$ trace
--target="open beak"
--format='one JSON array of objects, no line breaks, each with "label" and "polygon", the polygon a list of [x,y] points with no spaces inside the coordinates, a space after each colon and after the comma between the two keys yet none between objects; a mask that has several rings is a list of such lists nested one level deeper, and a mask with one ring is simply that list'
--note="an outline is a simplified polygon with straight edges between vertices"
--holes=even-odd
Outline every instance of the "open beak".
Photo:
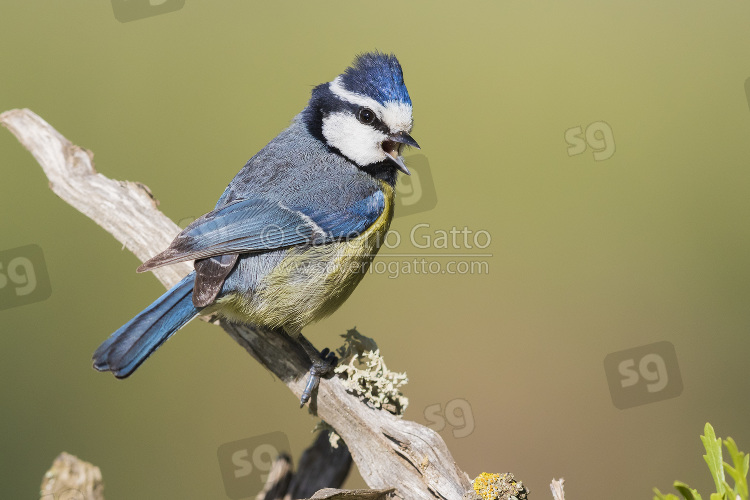
[{"label": "open beak", "polygon": [[382,146],[389,159],[395,163],[401,171],[407,175],[410,175],[410,173],[400,156],[400,151],[404,144],[420,149],[418,144],[407,132],[399,132],[389,135],[382,145]]}]

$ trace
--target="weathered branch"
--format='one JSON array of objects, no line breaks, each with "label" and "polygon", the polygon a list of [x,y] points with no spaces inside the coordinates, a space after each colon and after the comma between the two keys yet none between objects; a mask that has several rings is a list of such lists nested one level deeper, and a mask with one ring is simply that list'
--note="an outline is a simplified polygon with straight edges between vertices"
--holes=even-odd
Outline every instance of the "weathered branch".
[{"label": "weathered branch", "polygon": [[285,498],[305,498],[313,496],[316,492],[325,488],[340,487],[343,483],[351,468],[352,460],[351,455],[345,443],[339,442],[338,448],[332,448],[330,441],[330,432],[325,430],[319,433],[313,444],[304,451],[299,459],[297,469],[292,478],[288,489]]},{"label": "weathered branch", "polygon": [[565,479],[561,478],[558,480],[553,479],[551,482],[550,487],[554,500],[564,500],[564,480]]},{"label": "weathered branch", "polygon": [[[459,499],[471,487],[468,476],[458,468],[441,437],[431,429],[370,407],[358,397],[347,392],[339,378],[322,381],[311,404],[312,410],[335,429],[347,444],[363,478],[371,488],[385,489],[396,487],[398,498],[415,499]],[[92,153],[71,143],[41,118],[27,109],[9,110],[0,116],[0,120],[37,159],[49,179],[51,188],[56,194],[104,228],[143,261],[167,247],[181,229],[157,209],[157,203],[146,186],[138,183],[111,180],[95,171]],[[310,361],[296,342],[283,334],[255,326],[239,325],[222,322],[221,326],[257,360],[282,380],[298,399],[303,391],[304,379]],[[190,264],[183,263],[156,270],[154,275],[169,288],[191,270]]]},{"label": "weathered branch", "polygon": [[99,468],[72,455],[63,452],[55,459],[51,468],[45,473],[40,490],[40,500],[104,500],[102,475]]},{"label": "weathered branch", "polygon": [[330,443],[330,431],[324,430],[319,432],[312,445],[303,452],[299,460],[297,471],[293,470],[291,459],[286,453],[282,453],[274,462],[264,488],[262,492],[256,496],[256,500],[282,500],[304,498],[309,498],[320,490],[340,487],[351,469],[352,459],[347,447],[343,442],[339,442],[338,447],[334,449]]},{"label": "weathered branch", "polygon": [[313,496],[308,500],[387,500],[394,498],[392,489],[374,490],[337,490],[335,489],[327,488],[317,492],[314,496]]}]

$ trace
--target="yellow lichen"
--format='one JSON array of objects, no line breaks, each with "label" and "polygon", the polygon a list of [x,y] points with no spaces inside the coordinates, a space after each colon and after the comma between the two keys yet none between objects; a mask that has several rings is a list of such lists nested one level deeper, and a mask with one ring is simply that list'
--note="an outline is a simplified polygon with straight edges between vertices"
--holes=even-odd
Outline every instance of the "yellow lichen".
[{"label": "yellow lichen", "polygon": [[496,484],[499,478],[499,474],[493,474],[482,472],[474,481],[473,488],[478,495],[484,500],[493,500],[497,499],[499,493],[498,492]]},{"label": "yellow lichen", "polygon": [[473,490],[484,500],[497,500],[516,499],[521,500],[527,498],[528,491],[521,482],[517,482],[512,473],[507,473],[499,474],[482,472],[473,482]]}]

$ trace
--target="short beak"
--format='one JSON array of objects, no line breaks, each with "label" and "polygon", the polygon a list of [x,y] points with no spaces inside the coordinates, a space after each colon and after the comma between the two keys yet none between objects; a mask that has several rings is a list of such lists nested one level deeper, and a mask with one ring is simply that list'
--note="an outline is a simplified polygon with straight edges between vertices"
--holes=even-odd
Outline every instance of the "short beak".
[{"label": "short beak", "polygon": [[421,149],[417,142],[406,132],[400,132],[390,135],[388,139],[394,142],[404,144]]},{"label": "short beak", "polygon": [[403,160],[399,155],[400,145],[403,144],[415,147],[420,150],[418,143],[406,132],[399,132],[390,135],[383,143],[383,148],[387,154],[389,159],[395,163],[401,171],[407,175],[410,175],[410,173],[403,161]]}]

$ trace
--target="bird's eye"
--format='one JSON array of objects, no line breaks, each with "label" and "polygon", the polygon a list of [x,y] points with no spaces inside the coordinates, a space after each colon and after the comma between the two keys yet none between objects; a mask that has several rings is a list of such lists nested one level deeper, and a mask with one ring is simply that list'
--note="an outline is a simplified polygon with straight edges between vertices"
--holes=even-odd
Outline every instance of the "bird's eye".
[{"label": "bird's eye", "polygon": [[376,116],[373,110],[368,108],[364,107],[359,109],[357,117],[360,122],[364,124],[372,124],[374,121]]}]

